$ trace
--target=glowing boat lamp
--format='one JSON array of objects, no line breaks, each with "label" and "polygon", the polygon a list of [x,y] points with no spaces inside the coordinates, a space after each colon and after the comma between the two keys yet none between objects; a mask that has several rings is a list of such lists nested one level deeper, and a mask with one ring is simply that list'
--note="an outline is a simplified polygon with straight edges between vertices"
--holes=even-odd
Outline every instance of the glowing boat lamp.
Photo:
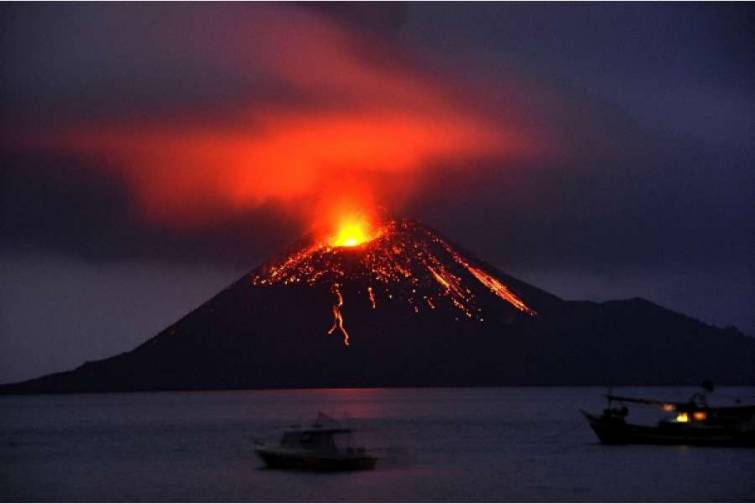
[{"label": "glowing boat lamp", "polygon": [[689,417],[688,413],[684,412],[681,412],[676,416],[675,421],[678,423],[685,423],[689,422]]},{"label": "glowing boat lamp", "polygon": [[704,411],[694,411],[690,417],[689,413],[685,412],[680,412],[675,418],[676,423],[687,423],[692,420],[697,421],[704,421],[707,417],[707,413]]}]

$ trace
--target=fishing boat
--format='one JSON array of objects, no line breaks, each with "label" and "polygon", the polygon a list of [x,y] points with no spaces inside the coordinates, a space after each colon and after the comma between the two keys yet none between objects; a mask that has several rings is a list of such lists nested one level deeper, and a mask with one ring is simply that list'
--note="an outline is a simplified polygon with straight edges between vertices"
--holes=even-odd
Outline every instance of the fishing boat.
[{"label": "fishing boat", "polygon": [[[708,405],[706,393],[697,393],[685,402],[663,401],[651,399],[618,396],[610,393],[605,396],[608,401],[608,406],[599,416],[581,410],[600,441],[605,444],[705,445],[710,446],[730,446],[755,447],[755,405],[738,405],[723,407],[712,407]],[[629,411],[627,404],[658,408],[668,415],[655,425],[642,425],[626,422]],[[704,391],[712,392],[713,388],[711,384],[704,384]]]},{"label": "fishing boat", "polygon": [[355,447],[351,444],[353,432],[351,428],[338,425],[330,418],[321,413],[313,424],[307,427],[293,426],[285,430],[279,443],[255,442],[255,451],[270,469],[290,469],[324,471],[345,471],[374,469],[378,458],[368,453],[364,447]]}]

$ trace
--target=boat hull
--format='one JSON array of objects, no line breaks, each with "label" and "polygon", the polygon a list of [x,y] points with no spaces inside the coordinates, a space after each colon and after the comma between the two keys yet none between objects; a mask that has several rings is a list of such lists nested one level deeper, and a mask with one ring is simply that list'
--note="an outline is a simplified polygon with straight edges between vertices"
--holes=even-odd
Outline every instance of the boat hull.
[{"label": "boat hull", "polygon": [[612,419],[606,419],[582,411],[601,443],[614,445],[629,444],[674,445],[720,446],[755,447],[755,431],[742,431],[733,427],[717,426],[707,427],[693,426],[682,424],[662,424],[656,427],[630,424]]},{"label": "boat hull", "polygon": [[356,454],[352,455],[346,454],[323,455],[311,453],[300,453],[288,451],[281,451],[273,449],[257,448],[256,453],[265,463],[268,468],[277,469],[289,469],[319,471],[345,471],[368,470],[374,469],[377,461],[376,457]]}]

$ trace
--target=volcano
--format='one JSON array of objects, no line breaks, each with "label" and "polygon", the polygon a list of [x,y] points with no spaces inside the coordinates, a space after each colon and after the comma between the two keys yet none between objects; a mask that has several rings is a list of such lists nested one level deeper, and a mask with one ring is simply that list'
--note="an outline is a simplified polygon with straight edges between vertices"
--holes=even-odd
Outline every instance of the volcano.
[{"label": "volcano", "polygon": [[733,329],[715,328],[642,299],[598,303],[566,301],[501,272],[465,252],[432,229],[414,221],[396,220],[383,225],[371,235],[330,242],[304,240],[286,253],[250,272],[195,310],[130,352],[82,365],[77,369],[0,387],[4,393],[34,393],[263,388],[419,386],[576,385],[605,384],[699,384],[704,378],[730,384],[755,384],[755,340]]}]

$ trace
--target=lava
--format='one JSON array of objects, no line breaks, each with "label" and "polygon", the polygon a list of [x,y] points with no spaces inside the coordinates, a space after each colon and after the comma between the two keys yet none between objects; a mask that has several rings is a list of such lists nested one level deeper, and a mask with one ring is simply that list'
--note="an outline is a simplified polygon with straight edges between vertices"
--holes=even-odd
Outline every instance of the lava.
[{"label": "lava", "polygon": [[465,267],[483,284],[491,290],[491,291],[502,299],[508,302],[518,309],[531,315],[536,314],[507,287],[497,279],[486,273],[478,268],[465,264]]},{"label": "lava", "polygon": [[[436,310],[445,304],[460,312],[467,318],[482,323],[486,319],[479,298],[486,291],[518,311],[530,316],[538,315],[513,289],[464,257],[442,238],[429,229],[411,221],[391,221],[380,227],[374,227],[367,221],[344,219],[345,228],[340,228],[330,241],[315,240],[315,244],[301,248],[281,260],[268,265],[250,278],[253,286],[291,285],[326,286],[336,298],[332,306],[333,322],[327,333],[341,332],[346,346],[350,346],[350,336],[345,327],[343,308],[345,290],[354,285],[362,286],[348,292],[366,296],[371,309],[378,311],[379,299],[398,300],[406,303],[411,313],[419,314],[423,311]],[[353,246],[349,245],[351,239],[357,240]],[[362,226],[351,227],[360,222]]]},{"label": "lava", "polygon": [[375,299],[374,292],[371,286],[369,286],[368,289],[368,294],[372,308],[375,309],[376,309],[376,303]]},{"label": "lava", "polygon": [[340,291],[339,284],[335,283],[332,288],[333,292],[336,296],[336,302],[332,308],[334,319],[332,327],[328,330],[328,334],[332,334],[335,330],[340,330],[344,337],[343,341],[345,346],[350,346],[349,335],[344,326],[344,322],[341,308],[344,304],[343,297]]},{"label": "lava", "polygon": [[380,235],[380,231],[376,230],[368,218],[362,215],[350,215],[341,219],[337,226],[337,229],[328,241],[332,247],[356,247],[373,240]]}]

